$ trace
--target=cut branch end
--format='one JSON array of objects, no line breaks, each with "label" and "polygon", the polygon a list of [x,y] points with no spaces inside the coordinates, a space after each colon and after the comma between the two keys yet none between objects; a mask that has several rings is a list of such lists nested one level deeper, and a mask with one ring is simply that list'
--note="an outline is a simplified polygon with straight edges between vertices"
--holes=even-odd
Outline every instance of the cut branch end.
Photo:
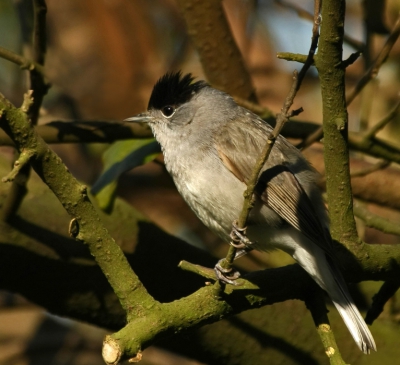
[{"label": "cut branch end", "polygon": [[114,339],[109,336],[106,336],[103,342],[102,355],[103,359],[107,363],[105,364],[114,365],[118,364],[119,360],[121,359],[122,353],[121,349],[119,345]]}]

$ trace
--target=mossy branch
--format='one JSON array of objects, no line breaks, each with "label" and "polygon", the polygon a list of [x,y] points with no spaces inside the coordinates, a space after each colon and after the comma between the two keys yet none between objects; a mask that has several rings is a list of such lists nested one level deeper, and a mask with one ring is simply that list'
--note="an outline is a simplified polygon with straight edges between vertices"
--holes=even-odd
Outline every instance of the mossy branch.
[{"label": "mossy branch", "polygon": [[6,182],[13,182],[14,180],[18,175],[21,169],[23,168],[30,163],[31,160],[36,154],[34,150],[29,149],[27,150],[23,150],[20,154],[18,158],[14,163],[13,169],[12,169],[8,175],[4,177],[1,181],[5,183]]},{"label": "mossy branch", "polygon": [[352,207],[352,195],[350,179],[348,145],[347,141],[348,119],[345,96],[345,69],[341,67],[344,30],[345,0],[328,0],[322,2],[322,13],[321,33],[318,53],[315,58],[315,63],[318,70],[321,88],[323,108],[324,156],[327,182],[328,202],[331,221],[331,234],[334,239],[341,241],[349,239],[357,243],[357,234]]},{"label": "mossy branch", "polygon": [[312,295],[308,296],[305,302],[307,307],[310,311],[312,315],[316,328],[318,334],[324,347],[326,355],[329,359],[331,365],[346,365],[341,355],[340,351],[338,347],[332,330],[330,324],[329,319],[327,315],[328,311],[324,299],[323,292],[320,290]]},{"label": "mossy branch", "polygon": [[[145,347],[157,340],[228,317],[246,310],[290,299],[297,299],[316,298],[315,293],[321,290],[318,286],[298,264],[286,266],[286,267],[253,272],[242,277],[239,286],[226,285],[222,291],[217,291],[213,285],[208,285],[200,289],[191,295],[174,302],[158,305],[144,316],[132,317],[130,323],[120,331],[106,338],[105,345],[109,363],[120,359],[121,355],[136,358]],[[384,280],[393,276],[399,276],[400,270],[400,247],[389,245],[366,245],[358,258],[346,251],[338,252],[338,258],[346,268],[346,278],[353,282],[365,280]],[[317,329],[332,364],[340,364],[340,354],[335,341],[326,316],[323,312],[325,307],[321,307],[312,314],[317,315]],[[185,262],[180,264],[187,270],[194,272],[212,280],[214,275],[209,269],[203,268]]]},{"label": "mossy branch", "polygon": [[[47,92],[50,85],[46,80],[43,71],[35,67],[29,67],[30,90],[24,97],[24,102],[21,109],[28,117],[31,124],[36,125],[39,117],[39,112],[42,105],[43,99]],[[46,34],[46,18],[47,8],[45,0],[33,0],[34,20],[32,43],[33,62],[32,65],[37,65],[44,66],[47,45]],[[13,170],[16,172],[15,181],[12,182],[12,186],[0,214],[1,220],[9,221],[15,214],[24,198],[27,191],[26,184],[30,176],[30,168],[29,164],[25,164],[21,168]]]},{"label": "mossy branch", "polygon": [[302,63],[304,64],[305,63],[307,59],[307,55],[291,53],[289,52],[278,52],[277,54],[277,58],[279,59],[283,59],[288,61],[292,61]]},{"label": "mossy branch", "polygon": [[[172,310],[172,304],[164,309],[163,305],[155,304],[154,310],[158,312],[161,319],[155,319],[152,306],[144,306],[130,317],[131,329],[135,328],[134,323],[143,324],[143,318],[148,316],[153,319],[151,325],[155,327],[154,331],[160,331],[154,339],[142,346],[141,350],[154,341],[174,334],[166,328],[165,322],[171,321],[170,326],[176,329],[177,323],[181,323],[180,331],[190,330],[194,326],[200,326],[248,309],[296,298],[302,298],[312,290],[320,290],[306,272],[296,264],[282,268],[266,270],[245,275],[241,280],[241,287],[229,288],[217,297],[226,303],[222,305],[216,305],[215,291],[211,285],[203,292],[196,292],[185,301],[187,305],[179,307],[179,314]],[[55,259],[39,260],[40,268],[35,267],[37,258],[24,255],[24,260],[18,260],[18,270],[15,276],[16,281],[22,277],[18,273],[26,273],[27,266],[32,274],[30,285],[24,282],[22,287],[11,286],[13,290],[23,294],[27,293],[30,299],[46,307],[45,295],[53,306],[47,306],[53,313],[70,316],[110,328],[121,325],[123,319],[122,310],[110,309],[109,305],[113,303],[108,294],[101,295],[102,289],[108,288],[100,274],[92,278],[93,270],[83,267],[76,271],[70,266],[65,266],[63,262],[56,262]],[[143,273],[143,277],[150,281],[149,290],[159,295],[163,290],[154,280],[154,271],[168,276],[168,280],[163,280],[173,293],[168,302],[194,291],[203,284],[196,277],[188,278],[182,273],[171,274],[173,263],[177,260],[176,253],[190,261],[209,265],[212,259],[205,260],[204,254],[164,234],[154,235],[155,228],[146,223],[139,229],[139,249],[130,257],[132,264],[140,266]],[[339,259],[346,268],[346,277],[349,281],[372,280],[386,280],[392,276],[400,276],[400,268],[400,246],[373,245],[368,247],[368,256],[375,259],[371,263],[367,256],[358,261],[347,251],[340,253]],[[8,231],[3,224],[0,236],[2,242],[18,242],[16,231]],[[1,272],[10,274],[9,259],[5,246],[2,249]],[[54,234],[46,229],[46,234],[40,233],[44,237],[43,245],[54,247]],[[141,339],[148,339],[145,325],[141,325],[136,328],[134,335]],[[88,289],[83,290],[82,286],[69,282],[71,275],[76,278],[86,277],[81,284]],[[200,303],[203,309],[197,314],[203,318],[191,323]],[[202,272],[208,272],[210,276],[204,276],[206,281],[213,279],[214,273],[207,269],[200,268]],[[199,293],[210,295],[211,301],[199,301]],[[95,293],[90,303],[85,302],[86,292]],[[42,291],[36,289],[35,282],[42,279]],[[34,242],[38,237],[28,237],[21,231],[19,235]],[[149,258],[155,250],[160,253],[159,257]],[[127,351],[127,355],[134,357],[136,353]],[[129,214],[122,219],[133,219]],[[96,282],[96,288],[91,287],[92,282]],[[26,247],[26,243],[20,242],[21,247]],[[173,285],[169,286],[169,280],[173,281]],[[11,279],[3,280],[10,284]],[[22,252],[16,252],[17,258]],[[180,289],[186,286],[186,292]],[[175,316],[180,316],[175,323]],[[185,317],[183,310],[188,312]],[[108,218],[114,222],[115,218]]]},{"label": "mossy branch", "polygon": [[150,305],[154,302],[132,270],[121,250],[101,223],[97,212],[87,195],[86,187],[78,182],[70,173],[59,157],[52,151],[37,134],[32,124],[28,122],[27,115],[20,109],[15,107],[1,95],[0,100],[0,106],[1,114],[0,125],[12,139],[21,154],[25,151],[34,151],[34,158],[30,158],[31,165],[36,172],[54,193],[75,223],[76,227],[74,238],[87,245],[113,288],[128,316],[133,312],[140,312],[142,306]]}]

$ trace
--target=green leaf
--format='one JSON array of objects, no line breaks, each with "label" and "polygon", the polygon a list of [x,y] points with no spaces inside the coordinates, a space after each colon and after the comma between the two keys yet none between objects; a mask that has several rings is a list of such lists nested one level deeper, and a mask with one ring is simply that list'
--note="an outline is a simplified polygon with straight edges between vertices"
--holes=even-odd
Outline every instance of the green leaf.
[{"label": "green leaf", "polygon": [[104,152],[103,157],[104,167],[101,175],[92,187],[91,192],[95,197],[101,209],[108,212],[111,212],[115,198],[118,179],[121,174],[136,167],[152,161],[161,151],[159,144],[153,138],[149,139],[119,141],[113,144]]}]

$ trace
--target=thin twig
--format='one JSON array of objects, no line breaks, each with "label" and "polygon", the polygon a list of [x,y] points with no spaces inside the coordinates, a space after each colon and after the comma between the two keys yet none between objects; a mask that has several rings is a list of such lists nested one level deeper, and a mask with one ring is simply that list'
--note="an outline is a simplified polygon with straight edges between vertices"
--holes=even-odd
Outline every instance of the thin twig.
[{"label": "thin twig", "polygon": [[370,80],[376,77],[380,68],[387,58],[389,54],[397,40],[400,34],[400,16],[399,16],[392,31],[378,55],[377,57],[368,70],[358,82],[354,90],[346,97],[346,102],[348,106],[360,92],[367,84]]},{"label": "thin twig", "polygon": [[252,208],[251,200],[261,171],[267,160],[274,144],[283,126],[288,119],[289,110],[299,89],[305,74],[313,62],[313,58],[318,44],[319,32],[318,33],[319,25],[319,19],[320,1],[318,0],[315,3],[315,11],[312,41],[307,59],[299,73],[295,70],[293,73],[293,80],[291,89],[286,98],[280,113],[277,117],[276,126],[267,138],[267,142],[261,155],[258,159],[253,170],[247,186],[248,186],[244,194],[245,200],[242,211],[239,217],[239,227],[243,227],[245,226],[250,212]]},{"label": "thin twig", "polygon": [[300,149],[304,150],[306,148],[310,146],[317,141],[321,140],[323,136],[323,128],[324,127],[320,126],[314,132],[307,136],[307,137],[297,144],[296,145],[297,148]]},{"label": "thin twig", "polygon": [[[363,55],[364,60],[363,69],[363,73],[365,73],[371,68],[373,59],[373,43],[374,33],[371,20],[372,14],[368,5],[368,1],[363,1],[363,8],[365,16],[364,22],[365,36],[365,42],[366,46]],[[361,98],[360,106],[359,127],[359,132],[364,133],[369,129],[369,123],[371,113],[374,96],[374,91],[376,87],[376,82],[370,82],[366,88],[362,91]]]},{"label": "thin twig", "polygon": [[34,0],[34,17],[33,40],[33,57],[34,61],[41,65],[44,65],[45,57],[47,48],[46,41],[46,18],[47,8],[45,0]]},{"label": "thin twig", "polygon": [[345,68],[349,67],[351,65],[360,57],[362,53],[359,51],[356,52],[351,54],[347,59],[342,61],[341,64],[342,67]]},{"label": "thin twig", "polygon": [[[289,9],[296,11],[299,17],[310,21],[314,21],[314,17],[313,14],[307,11],[294,3],[290,3],[285,1],[279,0],[275,0],[276,3]],[[364,44],[345,34],[344,35],[344,42],[345,42],[356,50],[363,52],[365,46]]]},{"label": "thin twig", "polygon": [[14,166],[10,173],[1,179],[2,182],[12,182],[16,178],[19,173],[24,167],[24,166],[29,165],[31,158],[35,155],[34,151],[24,149],[20,154],[17,160],[14,162]]},{"label": "thin twig", "polygon": [[[399,17],[394,27],[385,44],[382,48],[376,59],[370,68],[359,81],[351,94],[347,96],[346,101],[346,105],[349,106],[354,99],[370,80],[376,76],[382,64],[383,64],[400,34],[400,17]],[[303,149],[307,148],[315,142],[319,140],[323,137],[323,131],[322,126],[303,141],[299,143],[296,147]],[[282,1],[276,0],[280,2]]]},{"label": "thin twig", "polygon": [[34,69],[35,69],[40,73],[44,75],[44,67],[41,65],[20,55],[13,52],[5,48],[0,46],[0,58],[2,58],[14,63],[18,65],[23,69],[29,70],[30,71]]},{"label": "thin twig", "polygon": [[396,235],[400,236],[400,227],[398,223],[391,221],[373,213],[366,209],[365,205],[355,200],[353,202],[353,207],[354,215],[363,221],[366,226],[369,227],[374,228],[384,233]]},{"label": "thin twig", "polygon": [[383,119],[373,126],[366,132],[364,136],[364,140],[370,140],[374,137],[376,137],[377,133],[382,129],[391,121],[396,117],[399,111],[400,105],[400,100],[398,100],[398,101],[394,107]]},{"label": "thin twig", "polygon": [[[253,169],[249,180],[247,184],[247,188],[244,194],[244,201],[242,210],[238,220],[238,227],[243,228],[247,225],[247,220],[254,203],[253,194],[261,171],[269,156],[276,139],[281,131],[283,126],[289,117],[299,113],[300,109],[291,114],[289,110],[300,87],[302,81],[307,71],[313,63],[313,58],[318,44],[320,19],[320,8],[321,4],[320,0],[315,0],[314,5],[314,20],[312,32],[312,39],[310,49],[307,58],[299,74],[296,70],[293,73],[293,79],[292,86],[285,100],[281,111],[277,117],[276,126],[267,138],[267,142]],[[236,252],[236,248],[230,245],[226,258],[219,264],[225,269],[231,268]]]},{"label": "thin twig", "polygon": [[[46,17],[47,9],[45,0],[33,0],[34,8],[34,23],[32,44],[33,56],[33,61],[43,66],[45,61],[46,49]],[[41,74],[34,69],[30,71],[30,87],[33,92],[33,103],[27,112],[29,118],[32,124],[36,125],[38,120],[39,114],[43,99],[47,92],[50,85],[46,81],[42,73]]]},{"label": "thin twig", "polygon": [[[397,149],[393,146],[390,146],[383,141],[376,138],[376,134],[397,115],[400,107],[400,100],[391,111],[379,122],[363,135],[357,134],[349,131],[349,146],[353,149],[380,158],[384,158],[393,162],[399,162],[399,158],[388,157]],[[296,145],[296,147],[303,150],[311,145],[315,142],[321,140],[323,136],[323,130],[321,126]]]},{"label": "thin twig", "polygon": [[[387,168],[391,163],[391,161],[384,160],[382,161],[375,163],[377,164],[368,165],[367,167],[363,168],[353,171],[351,169],[350,174],[351,178],[362,177],[366,176],[374,172]],[[321,185],[325,184],[326,180],[326,176],[322,176],[319,180],[319,184]]]},{"label": "thin twig", "polygon": [[179,268],[185,271],[191,272],[195,274],[199,275],[209,280],[216,281],[217,279],[216,275],[214,270],[206,267],[190,263],[190,262],[183,260],[178,264]]},{"label": "thin twig", "polygon": [[302,63],[304,64],[305,63],[307,59],[307,55],[300,54],[296,53],[286,52],[278,52],[277,54],[277,58],[279,59],[283,59],[288,61],[292,61]]},{"label": "thin twig", "polygon": [[351,171],[350,174],[351,178],[359,177],[363,177],[371,173],[387,168],[391,163],[390,161],[384,160],[365,168],[360,169],[355,171]]},{"label": "thin twig", "polygon": [[[26,113],[31,124],[36,125],[39,117],[39,113],[44,97],[47,92],[50,85],[45,81],[44,73],[39,71],[36,67],[29,68],[30,84],[30,91],[27,95],[28,99],[25,98],[24,103],[21,109]],[[33,62],[43,67],[44,66],[46,51],[46,15],[47,9],[45,0],[33,0],[34,16],[34,22],[32,38],[32,44]],[[6,201],[2,209],[1,216],[4,220],[8,221],[17,211],[27,191],[26,184],[30,175],[30,167],[28,163],[18,170],[10,192],[7,196]]]},{"label": "thin twig", "polygon": [[358,133],[350,132],[348,142],[351,149],[379,158],[398,163],[400,164],[400,149],[396,146],[390,144],[381,139],[375,137],[371,140],[367,141],[363,140],[363,136]]},{"label": "thin twig", "polygon": [[269,109],[258,104],[242,98],[236,97],[234,95],[234,99],[237,104],[249,110],[258,115],[263,119],[272,118],[270,117],[275,117],[275,114]]},{"label": "thin twig", "polygon": [[[277,54],[277,58],[279,59],[283,59],[288,61],[292,61],[301,63],[305,63],[307,59],[307,55],[300,54],[296,53],[286,52],[278,52]],[[359,58],[362,53],[360,51],[356,51],[358,52],[353,53],[345,60],[344,60],[338,64],[342,67],[346,68],[351,65]]]},{"label": "thin twig", "polygon": [[371,307],[368,311],[366,315],[365,322],[371,326],[376,318],[377,319],[382,312],[383,312],[384,306],[390,298],[392,298],[400,287],[400,284],[398,280],[386,280],[383,284],[377,293],[372,297],[373,301]]}]

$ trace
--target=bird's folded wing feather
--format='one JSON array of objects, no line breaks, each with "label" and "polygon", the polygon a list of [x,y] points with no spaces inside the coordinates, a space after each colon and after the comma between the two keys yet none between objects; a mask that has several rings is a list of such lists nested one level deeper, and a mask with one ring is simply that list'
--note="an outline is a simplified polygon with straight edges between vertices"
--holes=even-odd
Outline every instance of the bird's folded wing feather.
[{"label": "bird's folded wing feather", "polygon": [[[279,137],[274,146],[275,152],[271,153],[264,167],[257,184],[255,192],[265,204],[289,224],[301,232],[313,242],[329,253],[331,252],[329,243],[330,239],[329,234],[318,216],[310,199],[291,170],[291,166],[285,158],[282,152],[282,147],[295,148]],[[231,122],[224,126],[215,137],[215,146],[221,160],[230,172],[241,181],[247,184],[256,161],[260,154],[265,143],[270,127],[258,120],[254,126],[252,121],[240,125]],[[286,152],[296,155],[297,151],[290,150]]]}]

